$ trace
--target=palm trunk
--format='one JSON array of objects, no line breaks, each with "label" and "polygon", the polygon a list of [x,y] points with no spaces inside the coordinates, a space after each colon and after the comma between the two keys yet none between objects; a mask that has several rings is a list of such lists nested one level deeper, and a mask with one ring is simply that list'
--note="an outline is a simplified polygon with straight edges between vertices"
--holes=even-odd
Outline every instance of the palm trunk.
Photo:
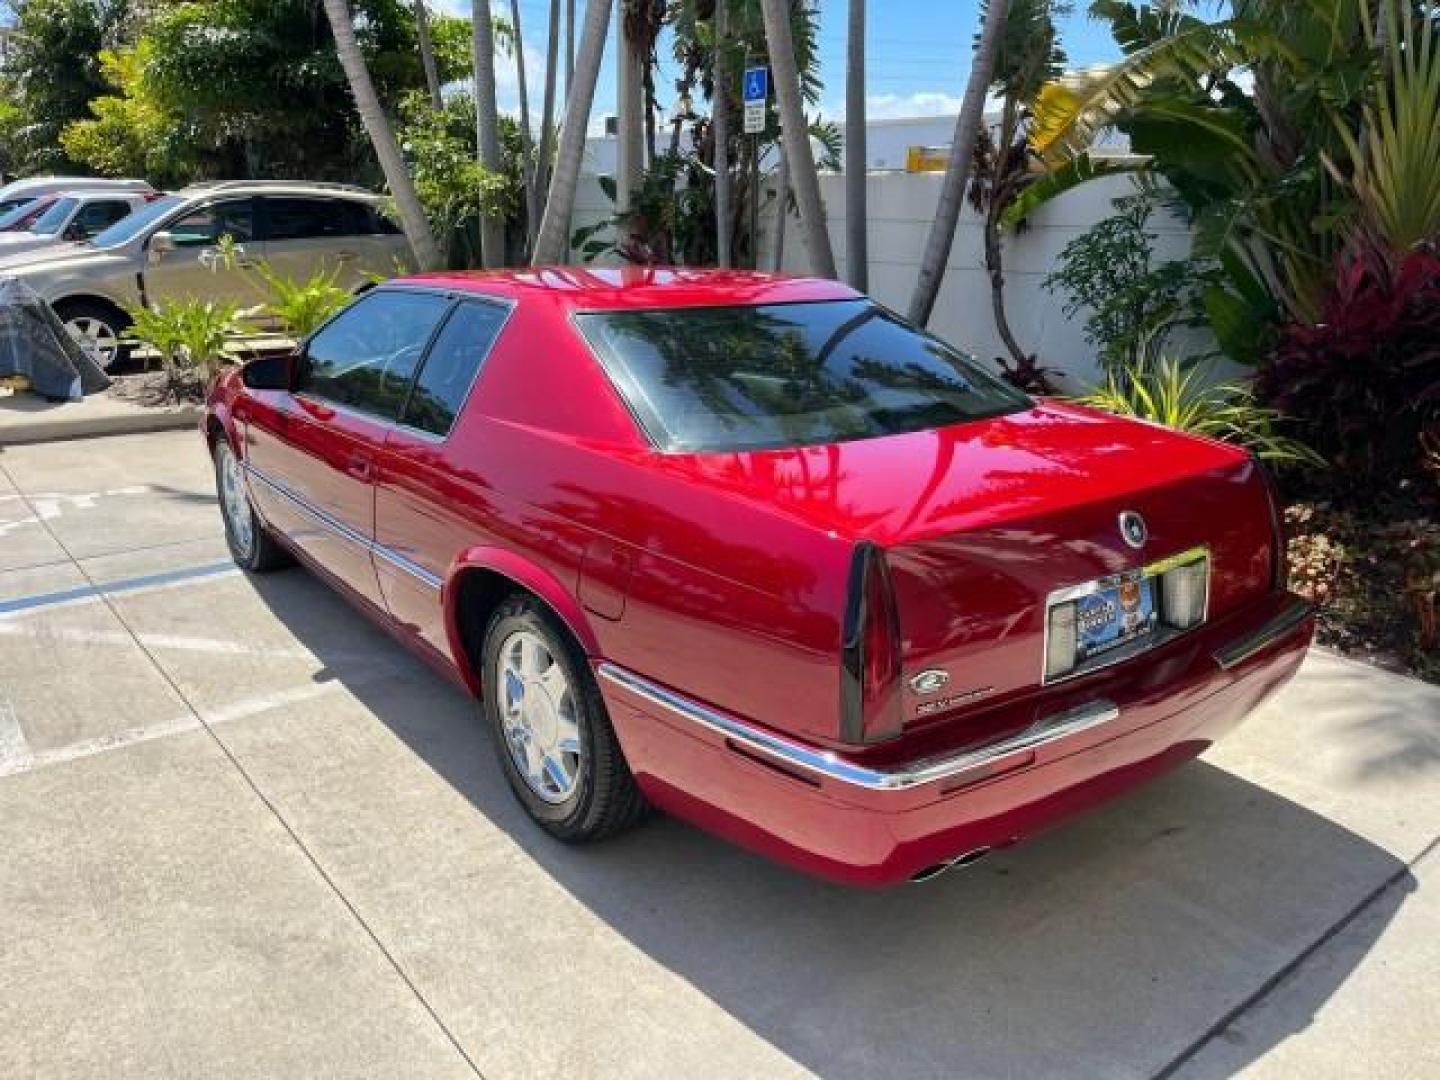
[{"label": "palm trunk", "polygon": [[387,116],[382,107],[355,35],[351,14],[346,0],[324,0],[324,7],[331,26],[338,57],[344,70],[361,119],[375,151],[389,188],[395,200],[402,227],[421,271],[438,269],[443,261]]},{"label": "palm trunk", "polygon": [[984,235],[985,263],[990,282],[993,315],[997,332],[1017,367],[1025,367],[1029,358],[1016,339],[1010,324],[1006,305],[1002,239],[999,220],[1004,207],[997,203],[991,207],[986,216]]},{"label": "palm trunk", "polygon": [[565,98],[567,102],[573,85],[575,54],[575,20],[576,0],[566,0],[565,39],[565,59],[564,80]]},{"label": "palm trunk", "polygon": [[778,203],[776,229],[772,268],[776,273],[783,269],[785,239],[788,217],[789,193],[789,174],[787,157],[783,145],[778,148],[779,159],[777,171],[778,179]]},{"label": "palm trunk", "polygon": [[433,108],[439,111],[443,106],[443,102],[437,64],[429,28],[428,15],[424,0],[414,0],[414,12],[418,44],[427,85]]},{"label": "palm trunk", "polygon": [[617,144],[616,209],[623,214],[631,208],[634,193],[639,184],[643,166],[643,129],[641,113],[643,96],[641,62],[638,50],[627,26],[627,1],[622,0],[617,6],[616,35],[618,53],[616,69],[617,77]]},{"label": "palm trunk", "polygon": [[1009,0],[991,0],[986,16],[979,46],[975,54],[963,104],[957,123],[935,217],[929,232],[908,314],[911,321],[923,326],[928,323],[946,270],[974,153],[976,138],[984,117],[984,107],[1000,41],[1008,14]]},{"label": "palm trunk", "polygon": [[539,230],[539,216],[548,197],[551,156],[554,138],[555,104],[560,26],[560,0],[551,0],[549,15],[545,86],[543,98],[540,142],[531,182],[534,192],[536,213],[529,223],[529,244],[532,250]]},{"label": "palm trunk", "polygon": [[847,53],[845,140],[844,153],[846,233],[846,274],[849,285],[862,292],[868,291],[868,248],[866,118],[865,23],[865,0],[849,0]]},{"label": "palm trunk", "polygon": [[[499,127],[495,86],[493,25],[489,0],[472,0],[472,60],[474,74],[478,157],[481,168],[498,175],[503,169],[499,138]],[[505,263],[505,222],[493,214],[484,213],[482,204],[481,230],[482,266],[499,267]]]},{"label": "palm trunk", "polygon": [[[729,0],[716,0],[714,24],[712,135],[714,141],[715,203],[717,254],[717,266],[728,269],[733,263],[731,242],[733,233],[731,198],[731,180],[729,156],[729,92],[731,79],[726,58],[729,30]],[[679,126],[677,121],[676,135],[678,140]]]},{"label": "palm trunk", "polygon": [[787,0],[761,0],[770,62],[781,114],[781,134],[788,160],[812,272],[818,276],[836,278],[835,264],[826,225],[816,166],[811,150],[807,125],[805,121],[789,7]]},{"label": "palm trunk", "polygon": [[521,178],[525,201],[527,238],[538,231],[539,209],[530,166],[532,145],[525,61],[519,4],[519,0],[510,0],[510,8],[512,17],[520,115],[519,132],[521,151]]},{"label": "palm trunk", "polygon": [[559,262],[563,257],[576,195],[586,134],[610,19],[612,0],[588,0],[579,52],[565,112],[565,118],[556,158],[555,172],[532,258],[535,265]]}]

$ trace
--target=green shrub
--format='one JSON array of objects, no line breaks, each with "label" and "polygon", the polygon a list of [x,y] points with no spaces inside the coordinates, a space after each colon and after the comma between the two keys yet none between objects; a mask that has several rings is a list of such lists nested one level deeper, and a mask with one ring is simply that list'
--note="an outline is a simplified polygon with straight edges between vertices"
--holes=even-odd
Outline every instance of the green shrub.
[{"label": "green shrub", "polygon": [[1248,384],[1237,382],[1214,382],[1209,364],[1184,364],[1175,358],[1160,356],[1147,361],[1137,361],[1112,371],[1106,383],[1091,394],[1080,399],[1080,403],[1117,414],[1152,421],[1174,429],[1240,445],[1273,463],[1323,465],[1324,461],[1303,444],[1276,432],[1282,414],[1259,404]]},{"label": "green shrub", "polygon": [[271,297],[261,308],[261,312],[277,320],[291,336],[298,340],[306,337],[346,305],[351,299],[351,294],[337,283],[339,269],[326,270],[322,268],[308,279],[298,281],[277,273],[267,262],[259,262],[253,270],[263,282]]},{"label": "green shrub", "polygon": [[182,299],[150,307],[138,307],[128,310],[132,323],[125,333],[127,338],[155,350],[173,384],[182,381],[184,374],[194,372],[203,381],[209,381],[226,360],[225,345],[237,331],[241,312],[238,305],[210,300]]}]

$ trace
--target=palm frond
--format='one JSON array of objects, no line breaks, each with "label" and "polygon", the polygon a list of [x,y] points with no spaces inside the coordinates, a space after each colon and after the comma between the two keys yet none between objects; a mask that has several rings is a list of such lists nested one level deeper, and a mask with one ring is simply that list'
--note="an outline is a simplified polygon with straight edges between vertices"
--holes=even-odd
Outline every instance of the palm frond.
[{"label": "palm frond", "polygon": [[1056,165],[1024,190],[1000,218],[1004,228],[1014,228],[1042,206],[1070,190],[1099,177],[1142,172],[1146,166],[1133,161],[1096,157],[1088,153],[1081,153]]}]

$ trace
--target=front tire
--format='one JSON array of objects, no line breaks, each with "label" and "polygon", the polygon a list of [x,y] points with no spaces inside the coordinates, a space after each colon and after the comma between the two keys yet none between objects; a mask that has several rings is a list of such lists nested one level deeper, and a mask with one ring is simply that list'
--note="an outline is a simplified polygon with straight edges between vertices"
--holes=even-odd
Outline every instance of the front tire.
[{"label": "front tire", "polygon": [[482,711],[493,733],[497,757],[515,795],[532,819],[557,839],[576,843],[598,840],[630,827],[644,815],[647,806],[626,762],[588,662],[564,626],[542,603],[527,594],[516,594],[501,603],[488,625],[481,652]]},{"label": "front tire", "polygon": [[250,502],[241,463],[224,437],[220,436],[216,443],[214,457],[217,490],[227,543],[234,560],[241,568],[253,572],[265,572],[289,565],[291,560],[287,552],[270,535],[261,523]]},{"label": "front tire", "polygon": [[71,336],[101,369],[108,371],[129,357],[129,346],[121,339],[130,322],[121,312],[104,304],[88,301],[64,301],[56,305],[56,313]]}]

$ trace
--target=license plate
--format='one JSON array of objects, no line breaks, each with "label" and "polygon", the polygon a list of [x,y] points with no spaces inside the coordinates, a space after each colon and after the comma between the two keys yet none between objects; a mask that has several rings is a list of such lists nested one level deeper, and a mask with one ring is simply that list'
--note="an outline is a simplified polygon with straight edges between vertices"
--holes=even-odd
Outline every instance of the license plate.
[{"label": "license plate", "polygon": [[1104,588],[1080,599],[1076,608],[1076,664],[1080,665],[1094,657],[1152,635],[1158,623],[1154,591],[1155,579],[1137,576],[1122,581],[1112,587]]}]

